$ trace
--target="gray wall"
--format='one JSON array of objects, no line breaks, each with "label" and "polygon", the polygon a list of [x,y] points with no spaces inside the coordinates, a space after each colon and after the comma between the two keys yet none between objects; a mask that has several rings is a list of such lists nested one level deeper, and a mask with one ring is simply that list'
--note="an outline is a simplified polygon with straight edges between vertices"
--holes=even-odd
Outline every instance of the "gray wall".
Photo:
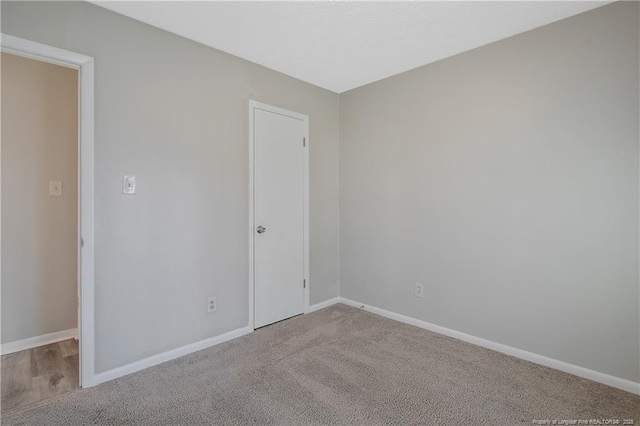
[{"label": "gray wall", "polygon": [[[609,5],[340,95],[340,276],[341,296],[487,339],[630,380],[639,382],[639,139],[638,2]],[[413,297],[414,281],[425,284],[424,300]]]},{"label": "gray wall", "polygon": [[[253,99],[310,115],[311,303],[317,303],[338,295],[337,95],[243,60],[83,2],[2,2],[2,32],[95,57],[96,98],[95,147],[96,370],[100,372],[209,337],[248,325],[248,160],[247,133],[248,99]],[[121,196],[121,176],[127,173],[137,175],[137,196]],[[216,314],[206,314],[206,297],[217,293],[219,306]]]},{"label": "gray wall", "polygon": [[[96,63],[96,362],[98,372],[247,325],[247,213],[248,209],[247,100],[254,99],[304,113],[311,116],[311,303],[342,296],[630,380],[639,381],[638,196],[638,4],[618,3],[340,95],[340,147],[338,152],[337,95],[86,3],[2,2],[2,32],[95,56]],[[138,196],[121,196],[121,176],[127,172],[138,176]],[[220,308],[215,315],[206,315],[205,297],[217,293]],[[425,299],[413,298],[413,282],[425,283]],[[340,158],[340,242],[338,248],[338,154]],[[340,253],[341,289],[338,284],[338,249]]]},{"label": "gray wall", "polygon": [[[78,105],[77,70],[2,53],[1,68],[2,102],[1,201],[2,251],[3,257],[1,298],[2,302],[2,344],[75,328],[77,324],[77,158]],[[50,180],[62,180],[63,196],[50,197],[48,192]]]}]

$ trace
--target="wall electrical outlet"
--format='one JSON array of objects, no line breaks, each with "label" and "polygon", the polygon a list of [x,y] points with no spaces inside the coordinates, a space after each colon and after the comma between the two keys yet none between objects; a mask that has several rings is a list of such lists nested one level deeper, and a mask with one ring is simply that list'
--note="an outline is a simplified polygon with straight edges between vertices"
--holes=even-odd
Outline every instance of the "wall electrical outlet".
[{"label": "wall electrical outlet", "polygon": [[415,297],[422,298],[423,298],[424,294],[424,285],[420,283],[415,283],[414,292]]},{"label": "wall electrical outlet", "polygon": [[209,296],[207,300],[207,313],[217,312],[217,297],[215,296]]}]

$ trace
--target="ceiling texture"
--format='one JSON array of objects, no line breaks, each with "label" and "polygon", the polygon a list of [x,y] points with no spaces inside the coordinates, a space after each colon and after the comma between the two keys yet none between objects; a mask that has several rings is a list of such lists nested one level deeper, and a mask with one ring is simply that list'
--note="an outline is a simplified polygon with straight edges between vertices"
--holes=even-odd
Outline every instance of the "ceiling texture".
[{"label": "ceiling texture", "polygon": [[329,90],[339,93],[515,35],[605,5],[610,1],[544,1],[463,2],[455,1],[407,2],[323,1],[304,2],[156,1],[93,1],[97,5]]}]

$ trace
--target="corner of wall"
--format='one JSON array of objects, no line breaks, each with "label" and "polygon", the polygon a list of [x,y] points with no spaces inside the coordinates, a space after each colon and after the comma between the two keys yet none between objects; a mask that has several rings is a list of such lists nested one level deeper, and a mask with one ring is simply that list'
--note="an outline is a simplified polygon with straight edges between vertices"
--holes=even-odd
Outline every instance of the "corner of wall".
[{"label": "corner of wall", "polygon": [[337,175],[336,179],[337,189],[337,231],[337,263],[338,269],[337,273],[338,277],[337,281],[338,297],[341,297],[342,293],[341,288],[341,257],[340,253],[341,243],[341,239],[340,208],[341,201],[340,178],[340,103],[340,93],[338,93],[336,97],[336,115],[337,127],[336,138],[337,148],[336,152],[337,166]]}]

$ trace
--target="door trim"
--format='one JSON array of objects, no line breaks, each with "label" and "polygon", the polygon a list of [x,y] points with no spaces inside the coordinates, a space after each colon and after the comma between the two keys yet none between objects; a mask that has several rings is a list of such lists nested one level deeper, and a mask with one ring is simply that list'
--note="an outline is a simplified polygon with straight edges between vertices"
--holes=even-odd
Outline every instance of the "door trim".
[{"label": "door trim", "polygon": [[303,292],[303,313],[309,313],[309,294],[310,290],[309,263],[309,145],[309,116],[252,100],[249,100],[249,127],[248,131],[249,157],[249,225],[248,229],[249,239],[249,317],[248,326],[251,330],[255,330],[255,310],[254,291],[255,287],[254,264],[255,222],[254,213],[254,169],[255,165],[254,152],[255,145],[254,124],[254,110],[262,110],[301,120],[303,124],[305,143],[303,165],[304,170],[303,185],[304,190],[303,201],[303,252],[303,278],[306,282]]},{"label": "door trim", "polygon": [[94,385],[95,368],[94,359],[94,249],[94,58],[78,53],[0,33],[1,51],[8,53],[78,70],[78,154],[78,255],[78,298],[79,366],[80,386],[86,388]]}]

